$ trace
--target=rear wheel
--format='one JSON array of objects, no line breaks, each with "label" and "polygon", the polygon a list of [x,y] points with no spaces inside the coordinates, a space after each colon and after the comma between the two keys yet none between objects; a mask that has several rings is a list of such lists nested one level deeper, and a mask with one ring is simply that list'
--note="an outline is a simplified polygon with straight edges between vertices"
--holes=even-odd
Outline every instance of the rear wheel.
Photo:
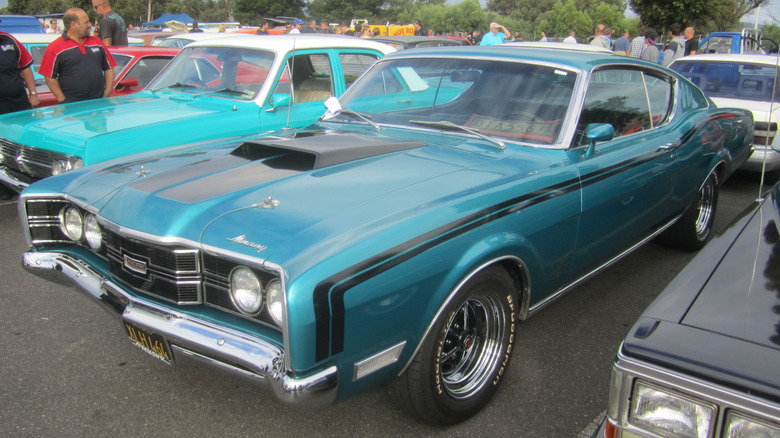
[{"label": "rear wheel", "polygon": [[710,236],[715,215],[718,198],[718,178],[713,172],[701,188],[696,198],[676,223],[663,233],[661,237],[661,242],[669,246],[692,251],[702,248]]},{"label": "rear wheel", "polygon": [[447,305],[437,321],[407,370],[392,383],[390,391],[394,400],[423,421],[436,424],[453,424],[464,420],[475,414],[490,400],[508,366],[514,341],[517,309],[514,284],[505,270],[497,267],[491,267],[481,272],[468,281]]}]

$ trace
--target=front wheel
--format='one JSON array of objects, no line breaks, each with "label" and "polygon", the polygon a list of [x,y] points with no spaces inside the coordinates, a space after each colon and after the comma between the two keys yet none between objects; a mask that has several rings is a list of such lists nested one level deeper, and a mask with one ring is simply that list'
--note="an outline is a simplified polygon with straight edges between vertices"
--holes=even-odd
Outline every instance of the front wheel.
[{"label": "front wheel", "polygon": [[693,203],[688,207],[679,220],[661,235],[661,242],[669,246],[691,251],[701,249],[705,244],[711,233],[715,215],[718,198],[718,180],[716,174],[712,173],[702,187]]},{"label": "front wheel", "polygon": [[497,267],[490,267],[479,273],[469,280],[445,307],[409,367],[391,384],[390,393],[395,401],[423,421],[436,424],[452,424],[465,420],[479,411],[491,398],[508,367],[515,337],[517,302],[514,283],[506,271]]}]

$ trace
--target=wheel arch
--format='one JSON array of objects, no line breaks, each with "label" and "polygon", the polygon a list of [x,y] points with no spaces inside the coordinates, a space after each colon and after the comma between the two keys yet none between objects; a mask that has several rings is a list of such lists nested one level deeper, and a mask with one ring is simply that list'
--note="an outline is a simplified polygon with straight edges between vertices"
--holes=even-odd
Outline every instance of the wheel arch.
[{"label": "wheel arch", "polygon": [[528,313],[530,298],[530,283],[529,272],[526,265],[519,257],[512,255],[498,255],[474,266],[470,271],[457,282],[456,286],[452,288],[440,305],[428,323],[424,332],[418,339],[407,361],[397,374],[402,375],[412,362],[430,333],[435,324],[439,319],[447,306],[471,279],[488,268],[499,267],[507,273],[514,284],[515,296],[519,300],[518,319],[525,319]]}]

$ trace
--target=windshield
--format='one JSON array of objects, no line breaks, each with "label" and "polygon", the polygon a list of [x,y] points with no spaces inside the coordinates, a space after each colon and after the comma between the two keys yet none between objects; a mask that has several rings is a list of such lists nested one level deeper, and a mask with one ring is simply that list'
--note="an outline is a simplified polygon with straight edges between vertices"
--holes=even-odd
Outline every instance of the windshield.
[{"label": "windshield", "polygon": [[729,98],[734,99],[771,102],[773,97],[773,91],[777,83],[777,67],[773,65],[730,62],[702,61],[680,61],[672,64],[671,68],[687,78],[701,89],[709,98]]},{"label": "windshield", "polygon": [[[371,119],[374,123],[453,130],[452,124],[486,135],[518,141],[546,144],[557,143],[571,99],[577,76],[576,72],[553,67],[507,61],[435,58],[431,59],[398,59],[378,63],[340,99],[343,107]],[[356,118],[341,114],[337,119],[354,122]]]},{"label": "windshield", "polygon": [[222,97],[250,100],[254,99],[266,80],[274,59],[274,54],[268,51],[233,47],[189,47],[182,50],[148,87],[153,90],[166,89],[195,94],[213,93]]}]

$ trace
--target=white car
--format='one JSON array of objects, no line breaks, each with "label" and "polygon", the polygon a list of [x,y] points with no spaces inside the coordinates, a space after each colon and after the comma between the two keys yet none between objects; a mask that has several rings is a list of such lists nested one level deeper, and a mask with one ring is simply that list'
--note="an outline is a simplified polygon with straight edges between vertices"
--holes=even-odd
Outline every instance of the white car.
[{"label": "white car", "polygon": [[670,67],[684,76],[701,88],[708,97],[719,107],[738,107],[752,111],[755,122],[755,134],[750,158],[742,165],[741,169],[760,172],[763,168],[766,172],[780,170],[780,139],[776,136],[780,117],[780,90],[777,86],[778,82],[778,56],[751,54],[705,54],[685,57],[674,61]]}]

